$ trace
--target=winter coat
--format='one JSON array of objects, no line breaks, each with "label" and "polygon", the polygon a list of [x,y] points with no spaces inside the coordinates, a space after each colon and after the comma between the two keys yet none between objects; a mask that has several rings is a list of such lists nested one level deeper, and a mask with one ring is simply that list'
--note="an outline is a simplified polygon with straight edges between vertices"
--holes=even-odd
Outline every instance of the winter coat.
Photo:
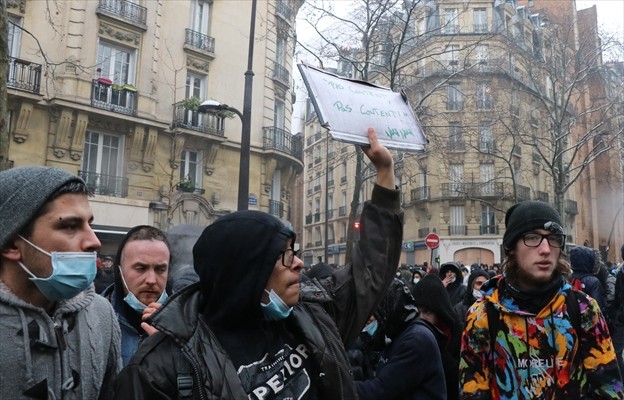
[{"label": "winter coat", "polygon": [[[345,348],[350,346],[361,331],[394,276],[401,252],[403,216],[399,209],[399,192],[375,186],[371,201],[365,203],[361,216],[360,237],[352,255],[352,264],[323,280],[312,279],[301,285],[299,302],[287,319],[269,322],[264,319],[259,300],[286,240],[294,235],[272,216],[265,215],[262,222],[252,212],[222,217],[206,229],[194,247],[194,262],[200,281],[175,294],[147,321],[160,332],[147,338],[116,381],[115,390],[117,398],[171,399],[181,397],[180,382],[184,383],[184,393],[195,399],[248,399],[244,384],[258,379],[260,374],[266,383],[254,388],[248,398],[255,398],[266,391],[273,391],[272,396],[285,397],[284,389],[297,396],[310,392],[323,399],[357,399]],[[284,363],[285,369],[273,372],[273,365],[260,366],[266,355],[272,357],[274,353],[259,351],[275,338],[276,331],[295,342],[287,358],[275,361]],[[289,359],[311,366],[296,377],[297,387],[273,384],[290,378],[289,384],[294,381],[293,374],[300,372]],[[246,229],[240,229],[241,218],[247,218]],[[239,218],[235,226],[228,222]]]},{"label": "winter coat", "polygon": [[46,310],[24,301],[14,295],[4,283],[0,280],[0,353],[2,357],[0,364],[0,399],[24,399],[112,399],[113,380],[121,369],[120,349],[120,331],[114,312],[108,301],[96,294],[93,285],[71,299],[58,302],[51,316]]},{"label": "winter coat", "polygon": [[[607,326],[596,301],[581,293],[577,293],[579,305],[581,333],[575,331],[565,300],[572,288],[562,277],[552,282],[554,291],[551,299],[536,313],[521,309],[516,300],[501,289],[505,283],[503,278],[487,281],[482,290],[486,298],[475,303],[469,310],[461,348],[460,377],[464,399],[579,399],[586,398],[623,399],[622,385],[615,355]],[[487,306],[489,302],[495,310],[498,320],[493,330],[497,333],[496,338],[491,338]],[[490,346],[495,342],[495,354],[491,355]],[[579,348],[579,336],[584,340]]]},{"label": "winter coat", "polygon": [[462,326],[462,330],[465,326],[466,320],[466,316],[469,308],[476,300],[473,294],[472,287],[476,278],[482,276],[489,280],[489,274],[480,268],[478,267],[471,270],[473,271],[469,276],[467,285],[463,300],[454,306],[454,311],[456,312],[458,319]]},{"label": "winter coat", "polygon": [[606,310],[605,296],[603,284],[596,275],[599,269],[599,262],[593,249],[584,246],[580,246],[571,250],[570,255],[570,261],[573,271],[572,278],[576,278],[580,280],[583,286],[583,292],[595,299],[603,312]]},{"label": "winter coat", "polygon": [[446,400],[446,384],[440,351],[431,326],[419,319],[409,324],[385,349],[380,358],[376,375],[374,379],[356,382],[357,391],[360,400],[375,400],[379,399],[390,400],[416,400],[435,399]]},{"label": "winter coat", "polygon": [[467,290],[467,288],[463,283],[463,274],[459,264],[453,262],[449,262],[444,264],[440,267],[439,276],[441,280],[444,280],[447,271],[451,270],[456,273],[456,280],[453,282],[448,284],[446,287],[452,306],[454,306],[463,300],[464,297]]}]

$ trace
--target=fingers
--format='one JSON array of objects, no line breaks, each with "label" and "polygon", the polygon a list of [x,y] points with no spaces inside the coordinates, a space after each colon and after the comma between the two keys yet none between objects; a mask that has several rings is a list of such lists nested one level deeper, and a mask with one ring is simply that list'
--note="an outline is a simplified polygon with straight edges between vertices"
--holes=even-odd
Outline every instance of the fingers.
[{"label": "fingers", "polygon": [[157,332],[158,332],[158,330],[145,322],[143,322],[142,324],[141,322],[141,327],[148,335],[152,335]]}]

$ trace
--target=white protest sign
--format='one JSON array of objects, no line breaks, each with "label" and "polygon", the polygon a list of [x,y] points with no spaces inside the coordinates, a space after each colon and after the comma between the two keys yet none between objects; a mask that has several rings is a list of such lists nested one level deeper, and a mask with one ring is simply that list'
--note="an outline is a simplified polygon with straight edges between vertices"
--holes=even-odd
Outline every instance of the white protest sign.
[{"label": "white protest sign", "polygon": [[389,89],[377,86],[361,81],[346,79],[303,64],[297,64],[318,117],[322,126],[328,129],[334,139],[357,144],[368,144],[367,131],[369,127],[375,128],[380,143],[389,148],[407,151],[424,151],[427,140],[420,124],[405,96]]}]

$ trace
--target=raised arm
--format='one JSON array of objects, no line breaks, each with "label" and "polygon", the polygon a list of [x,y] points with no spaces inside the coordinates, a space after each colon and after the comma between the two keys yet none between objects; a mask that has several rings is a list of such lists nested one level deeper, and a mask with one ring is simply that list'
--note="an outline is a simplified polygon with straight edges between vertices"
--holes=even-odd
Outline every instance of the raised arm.
[{"label": "raised arm", "polygon": [[388,149],[379,143],[376,132],[373,128],[368,128],[368,135],[370,146],[362,146],[363,151],[373,164],[375,166],[377,174],[376,179],[377,184],[388,189],[395,189],[395,184],[394,165],[393,158]]}]

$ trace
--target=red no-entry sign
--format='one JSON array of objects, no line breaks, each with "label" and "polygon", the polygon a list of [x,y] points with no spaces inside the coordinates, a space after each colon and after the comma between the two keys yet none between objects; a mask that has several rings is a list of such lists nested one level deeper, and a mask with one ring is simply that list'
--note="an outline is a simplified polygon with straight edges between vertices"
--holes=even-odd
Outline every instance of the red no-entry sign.
[{"label": "red no-entry sign", "polygon": [[440,238],[438,234],[434,233],[430,233],[426,236],[425,240],[425,244],[427,248],[432,249],[438,248],[440,243]]}]

